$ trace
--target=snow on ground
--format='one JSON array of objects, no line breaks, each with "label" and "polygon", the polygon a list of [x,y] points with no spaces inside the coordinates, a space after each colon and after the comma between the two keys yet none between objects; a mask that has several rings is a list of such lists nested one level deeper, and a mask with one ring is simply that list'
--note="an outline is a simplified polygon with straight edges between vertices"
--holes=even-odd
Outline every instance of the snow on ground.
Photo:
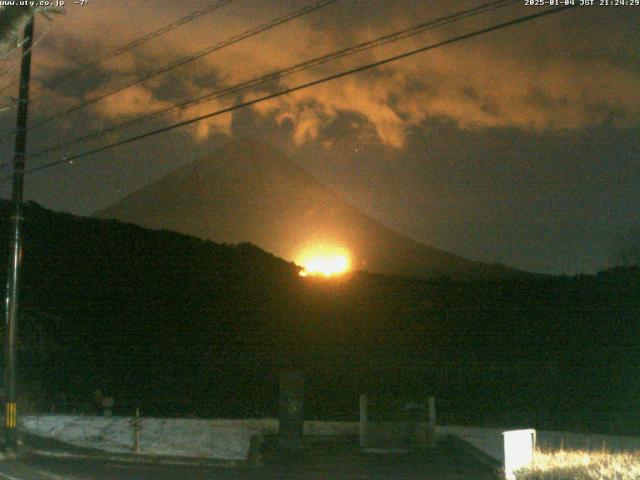
[{"label": "snow on ground", "polygon": [[[251,437],[258,434],[277,434],[277,420],[268,419],[244,420],[168,419],[156,418],[142,418],[142,428],[140,434],[139,455],[161,455],[228,460],[243,460],[247,458]],[[21,427],[29,433],[52,438],[78,446],[97,449],[113,453],[133,453],[134,434],[130,424],[131,417],[101,417],[70,415],[34,415],[22,417]]]},{"label": "snow on ground", "polygon": [[[278,431],[278,419],[246,419],[242,420],[149,418],[143,417],[140,435],[139,454],[144,455],[184,457],[229,460],[246,460],[249,449],[251,438],[257,435],[275,435]],[[67,415],[33,415],[22,417],[21,426],[25,431],[44,437],[53,438],[76,446],[92,448],[112,453],[133,453],[134,433],[130,423],[132,417],[110,417]],[[331,422],[305,421],[304,426],[304,433],[315,437],[332,436],[357,435],[358,429],[358,422]]]},{"label": "snow on ground", "polygon": [[[257,435],[275,435],[278,431],[278,419],[246,419],[242,420],[149,418],[143,417],[139,448],[139,454],[144,455],[201,458],[227,460],[245,460],[248,454],[251,438]],[[132,417],[109,417],[66,415],[33,415],[22,417],[21,426],[26,432],[59,440],[76,446],[92,448],[113,453],[133,453],[134,434],[130,424]],[[560,448],[607,449],[613,451],[640,450],[640,438],[539,431],[537,437],[539,446],[550,448]],[[497,460],[504,461],[503,429],[447,426],[437,426],[437,435],[454,435],[468,442]],[[319,436],[333,436],[358,435],[358,422],[330,422],[308,421],[304,423],[304,435]]]}]

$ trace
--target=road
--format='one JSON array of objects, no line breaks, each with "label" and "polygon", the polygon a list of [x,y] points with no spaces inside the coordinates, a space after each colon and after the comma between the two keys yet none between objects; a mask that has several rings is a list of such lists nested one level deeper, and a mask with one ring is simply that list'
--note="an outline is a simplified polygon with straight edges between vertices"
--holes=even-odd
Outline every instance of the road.
[{"label": "road", "polygon": [[494,480],[498,478],[493,470],[447,443],[443,443],[433,449],[401,454],[363,453],[352,447],[326,444],[306,450],[304,459],[267,458],[261,467],[230,467],[149,463],[136,463],[105,459],[64,458],[30,455],[22,456],[18,459],[0,462],[0,480],[186,480],[229,480],[233,479],[252,480],[412,480]]}]

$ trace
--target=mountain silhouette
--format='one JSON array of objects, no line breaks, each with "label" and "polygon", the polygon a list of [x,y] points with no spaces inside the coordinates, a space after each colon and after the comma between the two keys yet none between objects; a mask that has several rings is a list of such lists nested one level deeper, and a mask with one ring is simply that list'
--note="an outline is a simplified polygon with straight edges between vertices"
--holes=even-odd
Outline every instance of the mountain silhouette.
[{"label": "mountain silhouette", "polygon": [[267,144],[251,140],[229,143],[209,156],[185,165],[156,182],[133,193],[96,214],[99,218],[111,218],[153,229],[166,229],[217,242],[233,243],[250,242],[276,255],[292,261],[297,261],[300,252],[318,245],[344,248],[350,253],[354,269],[379,273],[426,278],[449,277],[457,279],[503,278],[520,273],[509,268],[472,261],[419,243],[388,228],[351,206],[336,193],[313,177],[279,150]]},{"label": "mountain silhouette", "polygon": [[[24,207],[24,258],[21,280],[18,360],[19,390],[25,402],[47,412],[54,405],[59,412],[83,411],[97,388],[116,399],[114,414],[129,415],[138,407],[148,416],[196,416],[216,418],[272,417],[278,413],[278,373],[286,368],[302,369],[306,375],[304,412],[308,419],[357,419],[358,396],[363,392],[395,398],[435,395],[446,419],[474,425],[492,421],[504,428],[533,424],[549,430],[573,428],[579,423],[598,432],[619,422],[617,434],[639,434],[640,413],[629,410],[640,388],[637,370],[640,306],[640,277],[637,268],[610,269],[595,276],[527,278],[483,281],[422,280],[358,272],[339,280],[301,278],[297,267],[250,244],[222,245],[165,230],[155,231],[117,221],[87,218],[52,212],[27,201]],[[6,261],[0,264],[0,276],[6,278],[12,231],[10,202],[0,201],[0,249]]]}]

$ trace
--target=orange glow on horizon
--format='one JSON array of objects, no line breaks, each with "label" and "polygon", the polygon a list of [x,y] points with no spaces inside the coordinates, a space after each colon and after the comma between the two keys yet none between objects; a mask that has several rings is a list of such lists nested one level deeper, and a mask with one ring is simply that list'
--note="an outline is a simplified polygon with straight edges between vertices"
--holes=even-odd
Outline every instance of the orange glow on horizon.
[{"label": "orange glow on horizon", "polygon": [[331,277],[341,275],[347,273],[351,268],[351,261],[348,253],[344,249],[320,247],[316,247],[305,250],[299,257],[297,263],[304,267],[300,272],[300,276],[316,276]]}]

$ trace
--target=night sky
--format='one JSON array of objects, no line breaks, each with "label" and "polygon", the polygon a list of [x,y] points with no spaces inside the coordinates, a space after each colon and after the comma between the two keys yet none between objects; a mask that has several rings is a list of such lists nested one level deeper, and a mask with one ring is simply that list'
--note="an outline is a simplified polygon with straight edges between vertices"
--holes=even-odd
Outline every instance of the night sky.
[{"label": "night sky", "polygon": [[[558,274],[592,273],[609,266],[617,238],[640,221],[640,122],[640,6],[578,7],[435,50],[211,119],[27,176],[26,197],[54,210],[89,215],[189,161],[197,159],[234,138],[257,138],[276,145],[358,208],[388,226],[423,243],[476,260],[496,262],[531,271]],[[145,2],[90,0],[82,7],[68,0],[65,15],[37,17],[30,121],[36,122],[155,69],[313,2],[291,1],[237,0],[116,58],[48,88],[46,83],[132,40],[214,2],[203,1]],[[140,84],[29,132],[29,148],[32,152],[98,128],[103,128],[320,55],[483,3],[474,1],[343,0]],[[27,160],[28,167],[41,164],[303,82],[543,9],[522,2],[282,79],[264,88],[219,99],[65,151]],[[16,77],[18,53],[0,61],[0,88]],[[14,128],[15,109],[0,112],[0,128],[4,133]],[[11,159],[13,139],[5,139],[0,151],[3,162]],[[2,182],[1,197],[10,197],[10,182]],[[17,85],[1,94],[17,96]]]}]

